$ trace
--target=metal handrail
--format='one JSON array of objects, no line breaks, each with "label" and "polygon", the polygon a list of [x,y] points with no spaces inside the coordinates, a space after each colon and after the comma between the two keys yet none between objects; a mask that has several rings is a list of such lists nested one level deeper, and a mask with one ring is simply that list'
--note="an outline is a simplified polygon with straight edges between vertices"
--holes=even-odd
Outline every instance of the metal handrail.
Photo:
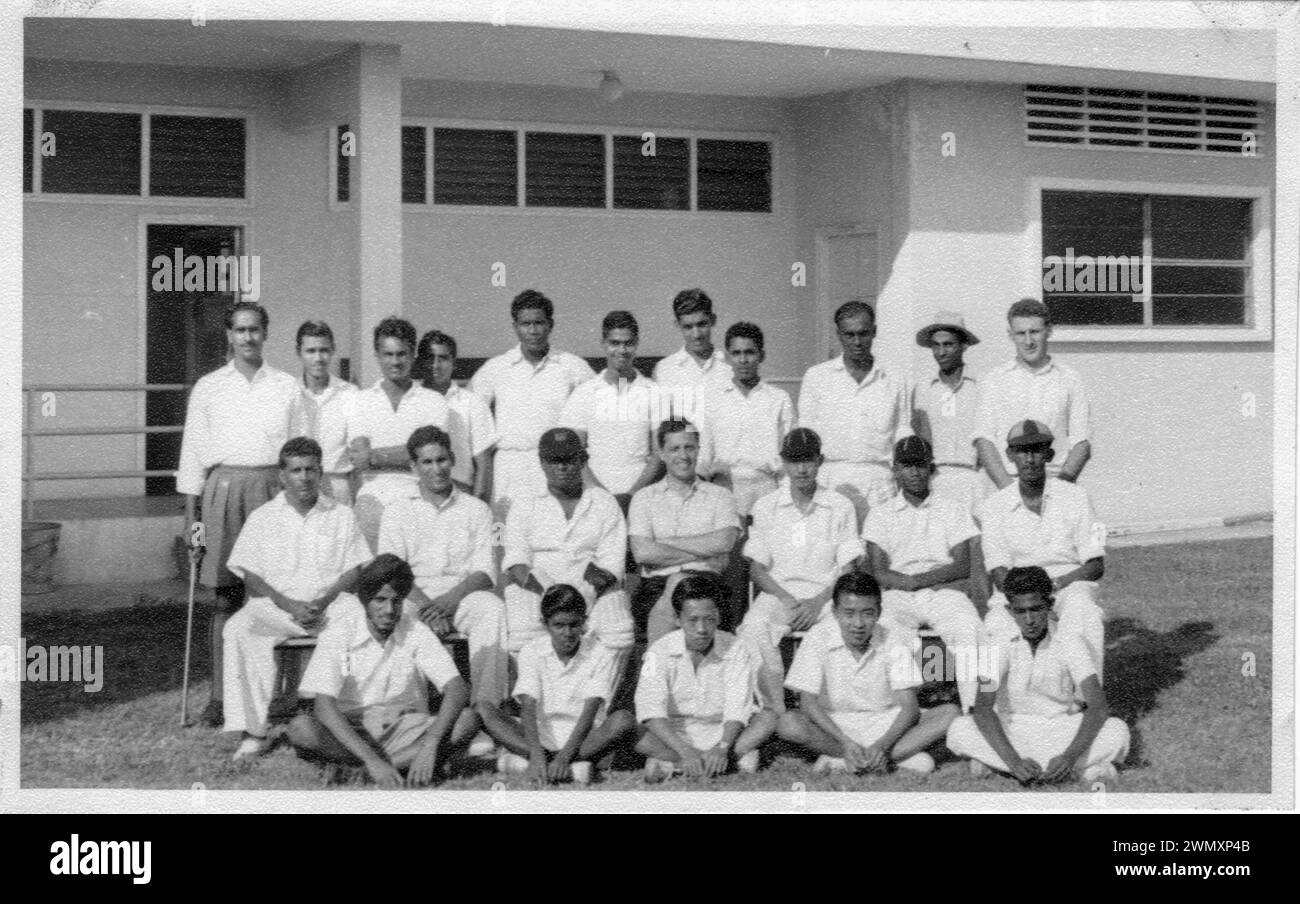
[{"label": "metal handrail", "polygon": [[26,423],[22,432],[24,453],[22,475],[25,515],[26,520],[35,520],[34,484],[39,481],[85,479],[143,478],[173,475],[175,470],[127,469],[75,472],[54,472],[36,473],[33,437],[50,436],[89,436],[167,434],[183,432],[183,426],[141,426],[35,429],[30,427],[32,409],[31,402],[34,394],[50,392],[145,392],[188,391],[193,385],[185,383],[148,384],[116,383],[112,384],[51,383],[25,385],[23,416]]}]

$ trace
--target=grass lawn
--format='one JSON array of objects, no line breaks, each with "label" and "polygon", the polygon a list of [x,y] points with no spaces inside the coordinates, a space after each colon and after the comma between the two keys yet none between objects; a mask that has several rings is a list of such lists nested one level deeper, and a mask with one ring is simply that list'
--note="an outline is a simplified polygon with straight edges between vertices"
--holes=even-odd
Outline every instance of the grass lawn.
[{"label": "grass lawn", "polygon": [[[1103,603],[1108,617],[1106,686],[1113,713],[1131,725],[1134,744],[1117,790],[1139,792],[1269,792],[1270,778],[1272,539],[1251,538],[1171,546],[1119,548],[1108,554]],[[103,690],[86,694],[78,684],[22,683],[22,787],[104,787],[187,789],[200,782],[212,789],[321,789],[321,772],[283,747],[247,768],[229,763],[237,738],[198,727],[178,726],[185,611],[183,601],[96,612],[73,611],[24,615],[22,631],[29,645],[104,645]],[[802,781],[808,790],[1016,791],[1019,787],[1008,778],[971,778],[964,763],[951,762],[931,776],[812,777],[800,760],[781,754],[757,776],[729,776],[697,784],[680,778],[654,788],[785,791]],[[596,787],[605,790],[645,789],[638,771],[612,771]],[[206,613],[196,616],[194,675],[206,675]],[[499,779],[489,772],[448,782],[442,787],[487,790]],[[195,717],[208,698],[206,681],[191,685],[191,712]],[[1254,675],[1242,673],[1253,659]]]}]

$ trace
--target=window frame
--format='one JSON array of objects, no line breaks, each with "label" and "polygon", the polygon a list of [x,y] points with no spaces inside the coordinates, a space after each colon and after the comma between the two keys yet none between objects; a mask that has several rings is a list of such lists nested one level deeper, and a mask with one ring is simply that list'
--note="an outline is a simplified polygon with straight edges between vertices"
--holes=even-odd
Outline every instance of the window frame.
[{"label": "window frame", "polygon": [[[22,106],[33,110],[33,173],[32,192],[22,192],[23,200],[35,203],[56,203],[154,205],[168,207],[207,205],[222,207],[248,208],[255,205],[254,164],[254,133],[256,118],[252,111],[230,108],[197,107],[145,104],[131,104],[25,99]],[[139,194],[119,195],[72,193],[47,193],[42,190],[40,143],[44,120],[44,112],[48,109],[75,111],[135,114],[141,117],[141,156],[140,165],[141,189]],[[244,196],[240,198],[153,196],[149,192],[151,140],[151,116],[160,115],[243,119],[244,123]]]},{"label": "window frame", "polygon": [[1246,199],[1252,201],[1250,239],[1247,261],[1251,271],[1250,325],[1157,326],[1111,325],[1062,325],[1053,327],[1052,341],[1059,343],[1113,342],[1138,343],[1209,342],[1265,342],[1273,339],[1272,280],[1272,232],[1271,191],[1267,186],[1220,185],[1162,182],[1139,182],[1045,177],[1028,180],[1026,196],[1026,230],[1024,236],[1025,257],[1022,296],[1045,300],[1043,287],[1042,197],[1044,191],[1062,191]]},{"label": "window frame", "polygon": [[[759,131],[747,132],[688,129],[673,127],[603,125],[505,120],[484,120],[414,116],[402,116],[402,127],[425,127],[426,155],[426,203],[402,203],[403,213],[442,214],[492,214],[509,216],[688,217],[769,219],[783,214],[780,198],[780,142],[778,133]],[[516,134],[517,198],[514,206],[433,204],[434,189],[433,180],[435,150],[432,145],[432,131],[436,128],[503,130]],[[605,206],[596,208],[540,207],[526,205],[525,133],[531,131],[602,135],[605,149]],[[614,208],[613,135],[639,136],[652,131],[657,138],[682,138],[688,140],[690,206],[683,210]],[[696,139],[710,139],[766,142],[770,147],[771,170],[771,203],[768,211],[713,211],[697,209],[697,176]]]}]

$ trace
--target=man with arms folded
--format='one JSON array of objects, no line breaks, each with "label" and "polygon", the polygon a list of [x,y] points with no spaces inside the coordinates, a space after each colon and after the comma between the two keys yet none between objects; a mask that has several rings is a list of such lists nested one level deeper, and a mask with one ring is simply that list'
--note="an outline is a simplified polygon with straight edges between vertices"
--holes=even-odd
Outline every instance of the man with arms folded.
[{"label": "man with arms folded", "polygon": [[538,466],[537,445],[539,436],[557,424],[564,405],[574,388],[596,376],[589,365],[576,355],[551,348],[550,338],[554,325],[554,306],[543,293],[529,289],[516,296],[511,305],[512,320],[519,343],[514,348],[485,362],[472,379],[470,388],[492,406],[499,439],[493,459],[493,505],[499,518],[505,518],[514,497],[530,497],[546,483]]},{"label": "man with arms folded", "polygon": [[798,405],[799,423],[822,436],[826,459],[821,475],[822,484],[847,496],[854,503],[859,529],[870,507],[894,494],[889,460],[894,442],[912,433],[909,387],[904,377],[885,372],[876,362],[871,348],[876,334],[875,311],[863,301],[848,301],[833,314],[843,352],[840,356],[810,368],[803,378]]},{"label": "man with arms folded", "polygon": [[797,651],[784,685],[799,694],[801,708],[781,714],[777,731],[782,739],[820,755],[813,771],[884,772],[892,765],[918,773],[932,772],[935,762],[926,750],[944,738],[950,722],[958,715],[958,708],[948,703],[920,712],[916,691],[922,680],[911,642],[913,636],[880,622],[881,590],[872,576],[857,571],[840,577],[834,586],[833,619],[820,623],[810,631]]},{"label": "man with arms folded", "polygon": [[730,491],[701,479],[696,473],[698,434],[690,421],[668,420],[659,425],[656,438],[667,473],[662,480],[639,491],[632,499],[627,523],[633,556],[644,571],[632,605],[637,632],[652,644],[673,629],[672,591],[678,581],[694,572],[720,573],[726,566],[728,553],[732,550],[740,531],[735,502]]},{"label": "man with arms folded", "polygon": [[883,621],[909,633],[924,625],[937,631],[946,648],[946,656],[957,663],[958,690],[964,711],[973,705],[977,688],[976,659],[982,624],[978,612],[964,590],[970,575],[970,546],[980,534],[963,499],[939,496],[931,491],[931,478],[935,468],[930,444],[917,435],[900,440],[895,446],[893,472],[900,492],[868,513],[862,536],[866,547],[866,568],[883,590]]},{"label": "man with arms folded", "polygon": [[948,745],[954,754],[970,757],[974,774],[985,774],[988,768],[1011,775],[1024,785],[1061,782],[1077,776],[1089,790],[1097,781],[1109,786],[1117,781],[1116,765],[1126,758],[1131,734],[1125,722],[1109,716],[1107,701],[1091,655],[1075,637],[1067,636],[1051,622],[1053,595],[1051,578],[1041,567],[1014,567],[1006,573],[1003,585],[1018,633],[998,646],[983,677],[973,714],[955,719],[948,730]]},{"label": "man with arms folded", "polygon": [[301,407],[303,418],[297,433],[314,439],[321,445],[323,457],[321,491],[349,507],[352,503],[351,474],[352,466],[346,443],[346,418],[357,386],[331,373],[331,363],[335,350],[334,336],[328,324],[319,320],[309,320],[300,325],[296,338],[297,351],[303,365]]},{"label": "man with arms folded", "polygon": [[378,553],[392,553],[410,564],[416,580],[408,596],[408,617],[418,618],[441,639],[456,631],[467,639],[470,665],[471,704],[498,704],[507,695],[508,663],[505,607],[501,599],[491,592],[496,580],[492,517],[487,504],[455,487],[451,477],[454,461],[449,435],[434,426],[415,429],[407,443],[411,471],[419,483],[407,497],[392,501],[385,511],[379,534]]},{"label": "man with arms folded", "polygon": [[705,382],[717,379],[724,382],[729,376],[729,366],[722,351],[715,348],[712,339],[712,330],[717,322],[711,298],[701,288],[680,291],[672,302],[674,318],[683,336],[683,348],[661,359],[656,365],[652,375],[655,383],[672,397],[672,416],[678,419],[697,420],[699,416],[699,390]]},{"label": "man with arms folded", "polygon": [[757,662],[744,642],[717,628],[725,590],[715,575],[692,575],[678,582],[671,600],[680,628],[662,637],[647,650],[636,691],[635,708],[644,728],[636,749],[646,756],[645,781],[658,782],[678,771],[690,777],[721,775],[735,764],[742,772],[755,773],[759,765],[759,747],[773,734],[777,716],[769,709],[761,708],[756,695]]},{"label": "man with arms folded", "polygon": [[822,461],[820,439],[814,431],[800,426],[785,437],[781,454],[789,482],[758,501],[753,511],[753,524],[744,552],[759,592],[740,627],[740,635],[755,645],[764,662],[759,682],[765,704],[779,713],[784,710],[784,695],[781,688],[784,671],[778,644],[790,631],[805,631],[829,616],[832,589],[838,576],[851,569],[862,553],[852,502],[837,492],[818,485],[818,471]]},{"label": "man with arms folded", "polygon": [[[480,721],[468,705],[469,690],[445,648],[422,621],[402,617],[403,600],[415,581],[409,565],[392,554],[382,554],[363,568],[359,580],[360,611],[333,619],[321,635],[299,688],[300,695],[315,697],[313,714],[299,714],[289,726],[289,740],[304,757],[329,763],[363,767],[380,787],[396,787],[404,783],[424,786],[437,779],[478,730]],[[428,681],[442,694],[436,716],[428,713]]]},{"label": "man with arms folded", "polygon": [[285,443],[279,454],[279,476],[282,492],[249,514],[226,566],[244,582],[250,600],[224,625],[224,729],[244,732],[235,756],[236,762],[258,756],[269,750],[267,717],[277,675],[273,648],[286,638],[318,633],[325,624],[327,606],[333,611],[349,602],[331,606],[341,592],[354,593],[360,568],[371,556],[349,507],[320,492],[321,448],[314,440],[300,436]]},{"label": "man with arms folded", "polygon": [[1003,458],[996,446],[1014,424],[1032,419],[1045,425],[1054,438],[1054,458],[1060,460],[1052,469],[1053,476],[1074,483],[1090,457],[1090,409],[1081,378],[1076,371],[1053,360],[1048,349],[1052,330],[1048,308],[1042,302],[1032,299],[1022,299],[1011,306],[1008,312],[1008,334],[1015,347],[1017,357],[988,373],[980,383],[980,399],[972,437],[980,463],[997,488],[1007,488],[1015,477],[1015,462]]},{"label": "man with arms folded", "polygon": [[1095,664],[1098,680],[1104,680],[1104,616],[1097,602],[1099,580],[1104,576],[1104,528],[1096,520],[1088,493],[1081,487],[1047,475],[1047,465],[1053,457],[1052,435],[1046,425],[1030,420],[1013,425],[1007,437],[1007,454],[1017,467],[1017,481],[987,498],[979,512],[985,562],[997,592],[990,599],[984,626],[990,641],[996,643],[1019,633],[1016,624],[1007,611],[1002,581],[1011,567],[1036,565],[1045,569],[1049,577],[1062,633],[1080,638]]},{"label": "man with arms folded", "polygon": [[447,432],[451,439],[454,464],[451,477],[460,489],[490,504],[493,455],[498,438],[492,414],[486,402],[474,392],[460,386],[452,379],[457,353],[457,345],[454,338],[434,329],[425,333],[420,342],[417,357],[422,383],[425,387],[443,395],[449,408],[449,415]]}]

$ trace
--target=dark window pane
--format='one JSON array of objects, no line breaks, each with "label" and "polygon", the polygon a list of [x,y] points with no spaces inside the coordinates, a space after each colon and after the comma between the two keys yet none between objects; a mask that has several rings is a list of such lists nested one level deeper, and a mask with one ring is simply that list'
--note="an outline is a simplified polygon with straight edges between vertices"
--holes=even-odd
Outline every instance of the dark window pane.
[{"label": "dark window pane", "polygon": [[1214,294],[1241,295],[1246,293],[1246,268],[1159,266],[1153,266],[1153,294],[1184,295],[1207,295]]},{"label": "dark window pane", "polygon": [[437,128],[434,133],[434,204],[449,204],[515,206],[517,202],[517,158],[516,135],[513,131]]},{"label": "dark window pane", "polygon": [[697,210],[770,212],[771,208],[771,148],[768,142],[698,139],[696,145],[697,167]]},{"label": "dark window pane", "polygon": [[605,152],[603,135],[563,133],[527,132],[525,138],[525,189],[527,206],[600,208],[605,207]]},{"label": "dark window pane", "polygon": [[1248,249],[1252,203],[1250,199],[1169,197],[1153,197],[1152,202],[1152,227],[1153,255],[1158,258],[1221,260],[1244,260]]},{"label": "dark window pane", "polygon": [[425,130],[423,126],[402,127],[401,160],[402,203],[424,204],[426,199],[426,182],[425,177],[426,159]]},{"label": "dark window pane", "polygon": [[141,118],[139,114],[52,110],[43,113],[43,131],[53,133],[56,154],[42,159],[42,193],[77,193],[139,196],[141,187]]},{"label": "dark window pane", "polygon": [[1084,227],[1098,229],[1135,229],[1140,232],[1143,226],[1142,197],[1138,195],[1111,193],[1093,193],[1058,191],[1051,190],[1042,192],[1042,218],[1044,227]]},{"label": "dark window pane", "polygon": [[656,138],[653,143],[653,156],[645,152],[651,148],[649,141],[643,141],[640,136],[614,136],[614,207],[623,209],[689,210],[689,140],[682,138]]},{"label": "dark window pane", "polygon": [[33,190],[33,141],[34,119],[33,109],[25,108],[23,112],[23,192],[28,193]]},{"label": "dark window pane", "polygon": [[1154,325],[1246,325],[1247,300],[1241,296],[1217,296],[1203,297],[1163,296],[1157,295],[1152,297]]},{"label": "dark window pane", "polygon": [[1043,253],[1045,257],[1052,255],[1064,257],[1068,249],[1073,249],[1075,256],[1087,255],[1140,256],[1142,251],[1142,229],[1095,228],[1072,226],[1048,227],[1044,222],[1043,235]]},{"label": "dark window pane", "polygon": [[351,155],[344,154],[345,145],[355,154],[356,150],[356,135],[350,135],[351,131],[349,124],[340,124],[337,131],[335,151],[336,165],[336,174],[335,194],[337,203],[347,203],[350,199],[350,169]]},{"label": "dark window pane", "polygon": [[1044,295],[1053,323],[1059,325],[1142,325],[1144,316],[1143,305],[1128,295],[1073,295],[1048,293]]},{"label": "dark window pane", "polygon": [[150,120],[150,194],[156,196],[179,197],[243,198],[245,194],[245,121],[239,118],[153,115]]}]

